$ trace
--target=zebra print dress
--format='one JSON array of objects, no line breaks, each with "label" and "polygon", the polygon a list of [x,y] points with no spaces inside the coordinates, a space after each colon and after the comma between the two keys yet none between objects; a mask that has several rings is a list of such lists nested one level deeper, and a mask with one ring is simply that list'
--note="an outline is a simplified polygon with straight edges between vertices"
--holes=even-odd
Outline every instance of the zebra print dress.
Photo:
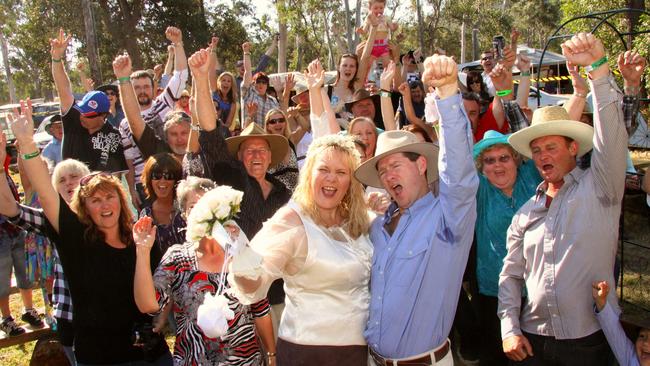
[{"label": "zebra print dress", "polygon": [[[256,337],[254,319],[268,315],[271,307],[266,299],[249,306],[242,305],[236,298],[227,294],[230,309],[235,313],[235,317],[229,321],[229,328],[226,334],[219,339],[206,337],[197,324],[197,309],[203,302],[204,295],[207,291],[214,295],[219,287],[220,274],[204,272],[198,269],[195,247],[192,243],[172,245],[163,258],[154,275],[154,281],[157,299],[161,310],[168,301],[173,301],[173,312],[177,325],[176,338],[173,357],[175,366],[197,366],[216,365],[220,366],[263,365],[259,342]],[[229,288],[227,282],[224,287]]]}]

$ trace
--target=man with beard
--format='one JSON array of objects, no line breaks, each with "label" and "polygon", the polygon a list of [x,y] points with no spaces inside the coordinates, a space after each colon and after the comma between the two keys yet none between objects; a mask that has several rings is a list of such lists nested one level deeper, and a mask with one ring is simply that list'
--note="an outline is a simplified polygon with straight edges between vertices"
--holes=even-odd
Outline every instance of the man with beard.
[{"label": "man with beard", "polygon": [[[185,87],[188,76],[186,55],[183,46],[181,30],[175,27],[168,27],[165,33],[166,37],[174,46],[174,74],[167,84],[164,90],[157,98],[153,99],[154,87],[153,77],[146,70],[139,70],[132,73],[128,80],[126,75],[122,80],[118,80],[120,84],[129,82],[136,94],[142,119],[126,118],[120,123],[119,129],[122,139],[122,145],[124,149],[124,153],[129,169],[127,180],[136,208],[144,199],[144,189],[140,182],[145,159],[136,142],[140,140],[145,129],[142,122],[153,129],[156,136],[166,142],[164,123],[166,115],[174,109],[176,101],[180,96]],[[128,114],[122,101],[122,106],[126,116]],[[124,86],[120,85],[121,93]]]}]

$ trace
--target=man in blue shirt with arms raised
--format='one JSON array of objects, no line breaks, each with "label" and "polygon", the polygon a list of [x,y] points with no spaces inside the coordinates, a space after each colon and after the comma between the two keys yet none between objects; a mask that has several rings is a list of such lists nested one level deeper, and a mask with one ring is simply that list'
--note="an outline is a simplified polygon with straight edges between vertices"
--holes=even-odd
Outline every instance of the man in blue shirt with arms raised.
[{"label": "man in blue shirt with arms raised", "polygon": [[[450,57],[435,55],[425,60],[424,85],[436,88],[436,104],[441,115],[440,151],[432,144],[418,142],[413,134],[405,131],[387,131],[378,138],[376,155],[358,168],[354,175],[364,184],[386,189],[394,201],[383,217],[379,217],[373,222],[370,235],[375,249],[372,266],[370,314],[365,334],[374,364],[383,365],[417,364],[422,365],[454,365],[448,337],[454,317],[463,275],[471,245],[476,217],[476,195],[478,179],[472,159],[472,132],[457,85],[457,65]],[[430,193],[429,184],[439,178],[440,189],[437,197]]]}]

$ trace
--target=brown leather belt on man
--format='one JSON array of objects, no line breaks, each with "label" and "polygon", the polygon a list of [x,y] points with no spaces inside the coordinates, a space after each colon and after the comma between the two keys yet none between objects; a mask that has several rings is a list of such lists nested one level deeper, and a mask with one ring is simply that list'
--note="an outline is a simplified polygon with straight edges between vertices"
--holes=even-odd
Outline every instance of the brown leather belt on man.
[{"label": "brown leather belt on man", "polygon": [[369,347],[370,355],[377,366],[381,366],[422,365],[434,365],[445,357],[448,353],[450,348],[450,344],[449,340],[446,340],[443,345],[419,357],[399,360],[387,359],[378,354]]}]

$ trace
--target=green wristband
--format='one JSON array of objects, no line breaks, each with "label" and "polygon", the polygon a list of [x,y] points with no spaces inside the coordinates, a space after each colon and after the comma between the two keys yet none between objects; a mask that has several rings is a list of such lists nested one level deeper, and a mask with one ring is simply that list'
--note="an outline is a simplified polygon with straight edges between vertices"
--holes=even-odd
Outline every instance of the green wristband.
[{"label": "green wristband", "polygon": [[503,97],[508,95],[512,93],[512,89],[508,89],[504,90],[496,91],[496,95],[500,97]]},{"label": "green wristband", "polygon": [[37,151],[30,153],[21,155],[23,160],[28,160],[36,157],[40,155],[40,151],[38,150]]},{"label": "green wristband", "polygon": [[126,83],[130,83],[131,80],[129,76],[124,76],[126,77],[122,77],[118,78],[118,82],[121,84]]},{"label": "green wristband", "polygon": [[392,95],[393,94],[389,91],[383,89],[379,91],[379,95],[382,97],[391,97]]},{"label": "green wristband", "polygon": [[529,76],[532,74],[529,72],[522,72],[521,71],[520,76]]},{"label": "green wristband", "polygon": [[608,62],[608,57],[605,55],[600,59],[596,61],[590,65],[584,68],[588,72],[590,72],[596,69],[604,64]]},{"label": "green wristband", "polygon": [[62,62],[62,59],[58,59],[52,58],[51,59],[53,63]]}]

